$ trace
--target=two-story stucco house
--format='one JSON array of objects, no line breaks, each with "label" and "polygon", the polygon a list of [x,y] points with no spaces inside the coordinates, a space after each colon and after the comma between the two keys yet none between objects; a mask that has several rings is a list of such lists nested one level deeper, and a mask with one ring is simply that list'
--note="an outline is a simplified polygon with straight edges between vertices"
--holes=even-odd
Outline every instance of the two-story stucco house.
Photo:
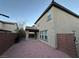
[{"label": "two-story stucco house", "polygon": [[0,31],[7,31],[12,32],[16,32],[16,31],[18,27],[17,23],[8,22],[4,21],[0,21]]},{"label": "two-story stucco house", "polygon": [[[79,15],[76,14],[70,10],[62,6],[63,6],[54,1],[51,2],[51,4],[48,6],[48,8],[42,13],[42,15],[39,17],[39,19],[35,22],[35,25],[37,27],[37,29],[39,29],[39,39],[47,44],[55,48],[57,48],[61,46],[61,48],[63,48],[65,50],[65,49],[69,51],[71,51],[70,53],[66,51],[66,52],[70,54],[71,53],[72,55],[74,51],[71,50],[74,49],[75,47],[74,48],[70,48],[71,46],[74,46],[74,45],[72,45],[72,41],[74,41],[75,42],[75,40],[71,40],[71,38],[73,36],[76,37],[76,44],[78,45],[79,42]],[[59,39],[61,39],[62,38],[62,40],[60,40],[60,42],[58,42],[58,39],[57,39],[58,37],[57,37],[58,34],[60,34],[61,37]],[[67,41],[67,43],[63,37],[67,37],[66,39],[69,38],[68,40],[70,40],[70,41]],[[62,45],[58,46],[58,43],[60,43]],[[70,48],[70,50],[68,50],[68,47]],[[71,44],[70,46],[68,45],[67,44]],[[66,42],[66,44],[64,42]],[[74,42],[73,44],[75,44]],[[75,36],[74,36],[75,33]],[[64,36],[62,37],[62,36]],[[68,36],[70,36],[68,37]],[[67,47],[67,49],[66,48]],[[61,42],[61,43],[60,43]],[[64,45],[65,44],[65,45]],[[65,46],[65,47],[64,47]],[[72,56],[73,56],[73,55]]]}]

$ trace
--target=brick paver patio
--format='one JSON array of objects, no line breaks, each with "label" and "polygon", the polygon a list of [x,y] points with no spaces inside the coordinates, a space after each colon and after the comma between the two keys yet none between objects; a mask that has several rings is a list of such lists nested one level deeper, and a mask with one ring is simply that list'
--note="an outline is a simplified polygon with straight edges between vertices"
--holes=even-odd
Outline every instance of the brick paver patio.
[{"label": "brick paver patio", "polygon": [[24,41],[21,41],[21,42],[14,45],[5,52],[2,56],[4,57],[8,57],[9,59],[9,57],[12,58],[68,58],[70,57],[66,54],[62,52],[51,47],[46,44],[45,44],[42,42],[38,40],[28,40]]}]

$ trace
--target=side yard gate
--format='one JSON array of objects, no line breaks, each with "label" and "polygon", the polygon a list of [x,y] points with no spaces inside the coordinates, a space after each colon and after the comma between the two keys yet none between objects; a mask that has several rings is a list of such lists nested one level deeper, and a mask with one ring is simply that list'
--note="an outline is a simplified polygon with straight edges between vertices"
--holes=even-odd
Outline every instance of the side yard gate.
[{"label": "side yard gate", "polygon": [[56,48],[66,53],[72,57],[77,57],[76,47],[75,42],[75,38],[74,34],[57,34],[57,40],[58,46],[57,44],[58,47]]}]

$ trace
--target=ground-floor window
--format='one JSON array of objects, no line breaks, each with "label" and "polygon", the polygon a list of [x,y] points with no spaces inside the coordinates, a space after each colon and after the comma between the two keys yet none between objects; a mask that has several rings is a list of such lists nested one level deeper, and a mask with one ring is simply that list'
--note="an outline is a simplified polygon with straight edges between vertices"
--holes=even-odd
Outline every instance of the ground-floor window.
[{"label": "ground-floor window", "polygon": [[45,30],[44,33],[44,37],[45,41],[49,41],[46,39],[48,39],[47,34],[47,30]]},{"label": "ground-floor window", "polygon": [[40,31],[40,39],[45,40],[43,41],[48,41],[47,30],[42,30],[44,31]]}]

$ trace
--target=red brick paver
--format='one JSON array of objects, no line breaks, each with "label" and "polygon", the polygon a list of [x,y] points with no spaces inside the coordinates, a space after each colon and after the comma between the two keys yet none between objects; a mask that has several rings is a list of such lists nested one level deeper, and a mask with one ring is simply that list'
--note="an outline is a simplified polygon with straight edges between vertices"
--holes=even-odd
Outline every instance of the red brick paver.
[{"label": "red brick paver", "polygon": [[51,46],[49,46],[38,40],[25,40],[27,41],[23,41],[19,43],[14,45],[9,49],[1,56],[5,57],[16,58],[69,58],[69,56],[62,52],[50,47]]}]

